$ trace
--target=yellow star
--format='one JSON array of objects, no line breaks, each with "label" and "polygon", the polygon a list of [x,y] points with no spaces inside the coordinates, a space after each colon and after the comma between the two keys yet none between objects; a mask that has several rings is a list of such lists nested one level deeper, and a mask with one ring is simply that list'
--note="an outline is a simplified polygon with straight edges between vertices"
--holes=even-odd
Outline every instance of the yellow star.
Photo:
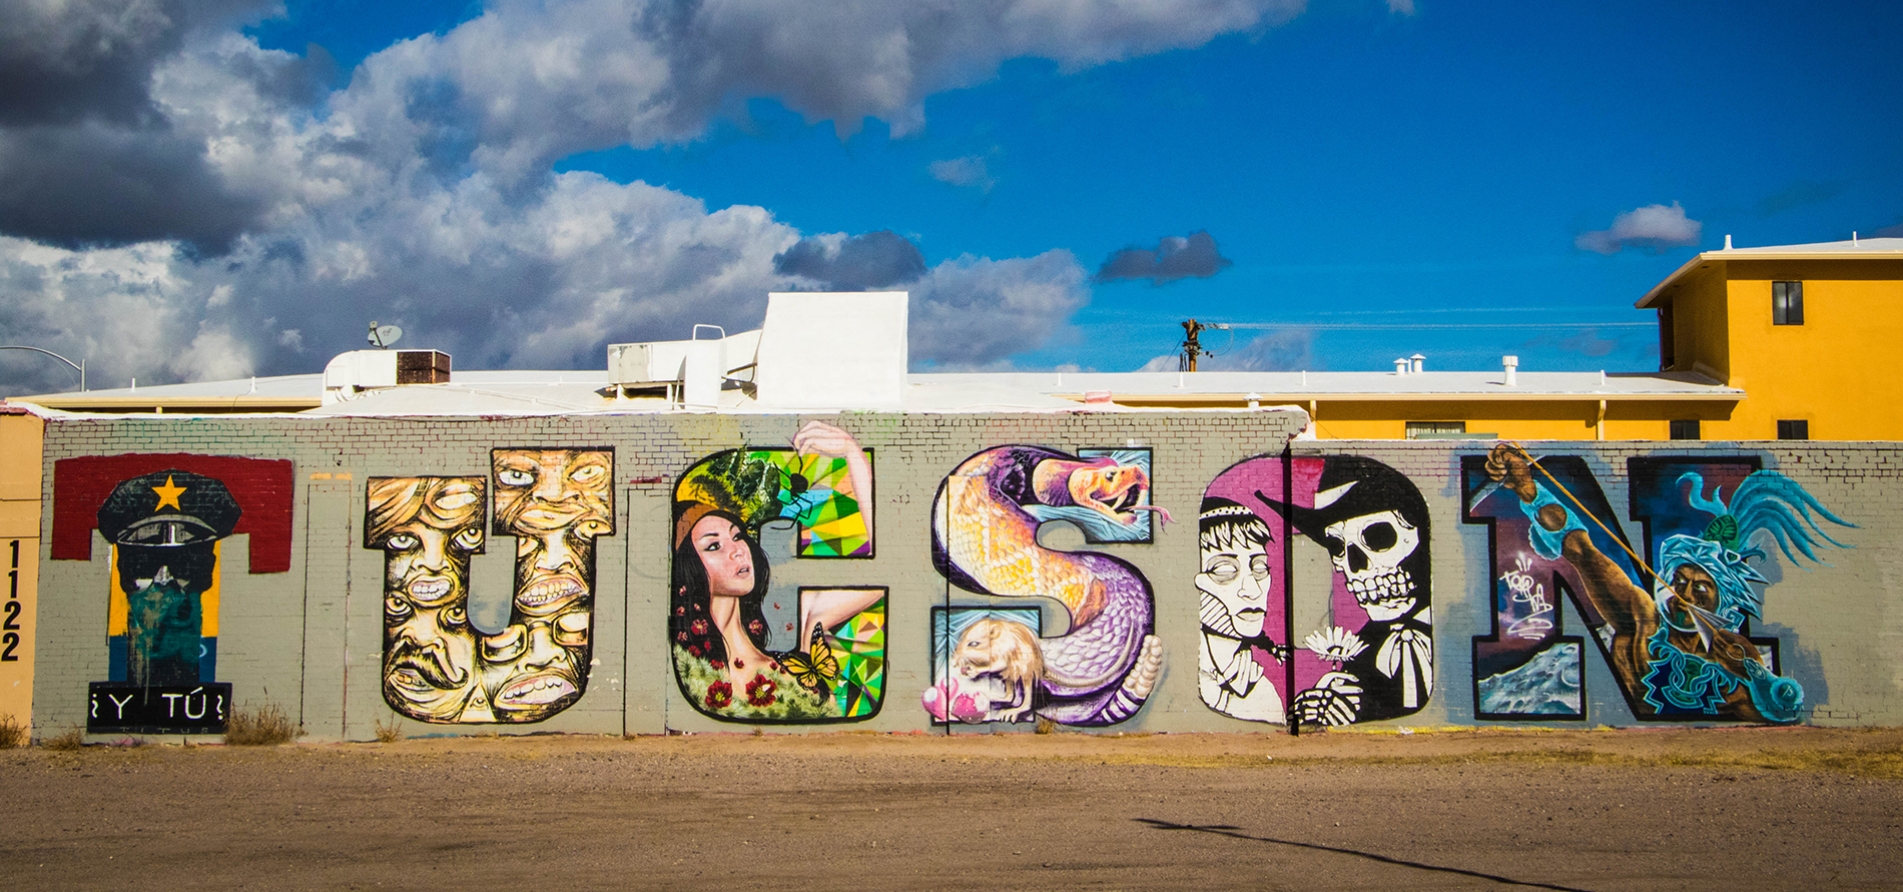
[{"label": "yellow star", "polygon": [[154,510],[161,510],[168,506],[183,510],[178,500],[180,495],[186,491],[185,487],[174,486],[172,475],[168,475],[165,485],[152,488],[159,497],[159,502]]}]

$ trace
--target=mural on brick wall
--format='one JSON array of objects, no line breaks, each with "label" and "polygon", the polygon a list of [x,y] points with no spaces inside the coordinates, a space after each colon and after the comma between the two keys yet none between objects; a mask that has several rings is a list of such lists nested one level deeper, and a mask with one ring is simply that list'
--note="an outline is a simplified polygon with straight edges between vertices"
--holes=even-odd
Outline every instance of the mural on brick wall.
[{"label": "mural on brick wall", "polygon": [[483,550],[487,509],[486,477],[372,477],[367,482],[364,546],[385,551],[384,628],[382,687],[385,702],[398,713],[421,722],[495,721],[477,655],[477,634],[470,621],[468,600],[470,556]]},{"label": "mural on brick wall", "polygon": [[[1431,610],[1430,527],[1425,501],[1405,475],[1375,460],[1351,455],[1285,460],[1274,455],[1249,459],[1226,470],[1206,488],[1199,525],[1200,567],[1195,582],[1200,601],[1199,691],[1206,706],[1244,720],[1338,725],[1408,716],[1427,704],[1433,689],[1434,646]],[[1287,560],[1293,537],[1304,537],[1327,549],[1331,566],[1327,622],[1291,647],[1292,590]]]},{"label": "mural on brick wall", "polygon": [[88,730],[93,732],[210,733],[222,732],[231,704],[231,685],[217,682],[222,541],[239,531],[251,535],[250,572],[282,572],[289,567],[291,462],[183,455],[129,455],[67,459],[55,463],[53,559],[90,560],[92,532],[96,528],[112,548],[107,617],[108,679],[89,685]]},{"label": "mural on brick wall", "polygon": [[1131,718],[1150,695],[1162,667],[1163,650],[1154,630],[1152,587],[1129,562],[1095,551],[1066,552],[1045,548],[1036,541],[1039,525],[1059,519],[1079,523],[1090,542],[1149,542],[1151,513],[1166,522],[1168,515],[1152,505],[1147,450],[1110,450],[1074,455],[1039,446],[1001,446],[966,458],[940,486],[933,507],[932,536],[934,566],[958,589],[995,597],[1054,599],[1067,614],[1066,633],[1042,638],[1038,609],[954,608],[934,612],[935,683],[923,694],[924,707],[939,722],[1032,721],[1041,718],[1072,725],[1109,725]]},{"label": "mural on brick wall", "polygon": [[868,719],[879,712],[885,692],[887,590],[882,587],[806,587],[776,592],[772,586],[770,558],[760,539],[767,527],[791,523],[797,530],[797,558],[870,558],[874,549],[871,451],[862,449],[850,433],[816,420],[801,427],[789,447],[728,450],[700,460],[681,476],[674,490],[669,632],[676,680],[684,697],[700,712],[724,720],[756,722],[824,722]]},{"label": "mural on brick wall", "polygon": [[1634,715],[1642,720],[1798,721],[1803,716],[1803,687],[1780,672],[1777,639],[1751,637],[1748,622],[1761,616],[1773,545],[1793,566],[1816,561],[1821,547],[1845,547],[1822,524],[1852,527],[1789,477],[1762,468],[1758,457],[1644,457],[1627,461],[1630,514],[1643,531],[1637,549],[1630,543],[1592,471],[1579,456],[1534,457],[1512,444],[1501,444],[1485,455],[1462,458],[1466,521],[1492,525],[1493,634],[1474,639],[1474,669],[1477,715],[1494,719],[1584,719],[1583,640],[1564,634],[1558,602],[1567,595],[1583,617]]},{"label": "mural on brick wall", "polygon": [[[366,493],[365,547],[385,551],[384,639],[382,685],[386,703],[401,715],[431,723],[522,723],[542,721],[565,710],[585,695],[592,655],[597,538],[614,534],[613,450],[506,448],[491,451],[491,477],[420,477],[370,478]],[[472,555],[483,551],[486,534],[515,539],[514,589],[507,623],[493,635],[473,627],[469,613],[469,569]],[[486,532],[487,495],[493,482],[494,522]]]},{"label": "mural on brick wall", "polygon": [[508,625],[498,634],[481,640],[482,677],[498,722],[532,722],[548,718],[578,701],[585,692],[593,650],[594,595],[597,539],[614,534],[613,449],[519,449],[492,450],[494,509],[492,535],[516,537],[515,588]]}]

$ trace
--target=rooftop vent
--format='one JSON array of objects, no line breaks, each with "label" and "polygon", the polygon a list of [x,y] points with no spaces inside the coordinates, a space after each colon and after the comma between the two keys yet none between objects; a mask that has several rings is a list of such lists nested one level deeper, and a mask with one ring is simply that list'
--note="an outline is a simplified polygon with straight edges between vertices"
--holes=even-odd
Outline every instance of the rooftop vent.
[{"label": "rooftop vent", "polygon": [[[607,346],[607,368],[609,383],[622,394],[652,391],[665,394],[670,400],[705,408],[713,408],[719,391],[730,385],[751,392],[761,331],[755,330],[728,335],[717,325],[695,325],[693,340],[614,344]],[[718,338],[698,339],[703,329],[721,334]]]},{"label": "rooftop vent", "polygon": [[328,363],[323,374],[324,400],[326,404],[349,398],[364,390],[418,384],[445,384],[451,381],[451,358],[449,354],[433,350],[362,350],[339,354]]}]

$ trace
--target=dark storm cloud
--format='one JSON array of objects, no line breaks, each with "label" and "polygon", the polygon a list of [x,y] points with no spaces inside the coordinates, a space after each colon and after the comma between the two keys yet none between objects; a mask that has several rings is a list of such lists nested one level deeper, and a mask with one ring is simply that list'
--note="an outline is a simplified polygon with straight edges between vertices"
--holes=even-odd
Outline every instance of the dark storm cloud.
[{"label": "dark storm cloud", "polygon": [[[155,70],[179,53],[194,30],[225,26],[268,5],[254,0],[70,0],[58,3],[0,0],[0,233],[57,245],[118,245],[174,238],[201,252],[223,253],[261,208],[259,200],[233,194],[221,176],[207,165],[203,136],[175,129],[151,94]],[[253,72],[262,92],[314,98],[303,60]]]},{"label": "dark storm cloud", "polygon": [[912,242],[887,229],[846,238],[821,236],[804,238],[774,259],[775,272],[785,275],[800,276],[820,284],[824,290],[839,291],[874,290],[917,280],[928,272],[923,256]]},{"label": "dark storm cloud", "polygon": [[[1071,315],[1089,301],[1088,271],[1061,249],[1023,258],[956,257],[926,269],[917,248],[893,233],[808,235],[744,203],[716,209],[672,189],[550,169],[556,158],[616,146],[645,148],[699,139],[712,121],[762,97],[848,133],[875,116],[900,135],[923,127],[926,96],[989,79],[1008,58],[1037,57],[1071,70],[1269,27],[1302,12],[1304,0],[1006,0],[969,4],[912,4],[867,0],[786,0],[774,3],[579,0],[485,3],[474,19],[373,52],[341,82],[323,54],[265,50],[234,25],[256,0],[0,0],[0,294],[0,332],[85,360],[95,386],[317,371],[335,353],[360,347],[369,319],[403,325],[407,342],[453,351],[458,367],[599,367],[604,342],[685,338],[697,322],[739,330],[759,324],[768,291],[807,287],[901,287],[912,293],[912,356],[939,365],[998,363],[1067,333]],[[58,363],[0,360],[0,393],[71,387]],[[990,176],[975,165],[936,167],[938,178],[980,188]]]},{"label": "dark storm cloud", "polygon": [[124,129],[98,122],[0,129],[0,232],[56,245],[119,244],[165,239],[183,240],[208,253],[223,253],[259,210],[256,200],[231,194],[221,177],[205,165],[200,142],[176,136],[165,129]]},{"label": "dark storm cloud", "polygon": [[69,0],[57,3],[0,0],[0,124],[39,124],[97,118],[129,122],[150,116],[149,87],[153,70],[160,61],[178,50],[188,32],[197,27],[226,23],[246,12],[269,5],[255,0]]},{"label": "dark storm cloud", "polygon": [[1154,249],[1126,248],[1113,253],[1098,270],[1094,278],[1100,283],[1128,280],[1148,279],[1157,286],[1186,278],[1207,278],[1232,265],[1232,261],[1222,256],[1213,238],[1205,231],[1199,231],[1187,237],[1163,237]]}]

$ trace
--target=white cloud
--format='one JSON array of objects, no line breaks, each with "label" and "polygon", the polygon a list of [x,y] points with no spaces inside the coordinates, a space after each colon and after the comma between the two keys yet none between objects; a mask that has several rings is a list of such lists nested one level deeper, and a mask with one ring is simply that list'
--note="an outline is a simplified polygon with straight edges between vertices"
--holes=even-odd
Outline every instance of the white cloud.
[{"label": "white cloud", "polygon": [[1698,244],[1702,230],[1702,222],[1688,219],[1680,203],[1675,201],[1669,206],[1654,204],[1617,214],[1610,229],[1581,233],[1574,242],[1578,248],[1610,255],[1630,246],[1656,251],[1668,248]]},{"label": "white cloud", "polygon": [[928,171],[934,179],[954,186],[976,188],[979,192],[989,193],[997,182],[988,169],[987,161],[982,156],[972,155],[956,158],[932,161],[928,166]]},{"label": "white cloud", "polygon": [[[596,367],[606,341],[682,336],[690,324],[757,325],[767,291],[799,283],[774,265],[803,235],[758,206],[709,209],[694,197],[637,182],[623,186],[589,173],[550,174],[552,161],[581,150],[690,141],[748,97],[774,97],[804,116],[852,132],[867,116],[885,118],[899,134],[922,127],[925,96],[989,79],[1005,59],[1035,55],[1070,69],[1202,43],[1217,35],[1271,26],[1300,13],[1306,0],[1025,0],[939,5],[857,0],[760,4],[722,0],[686,5],[651,0],[496,1],[450,32],[402,41],[364,60],[345,88],[315,100],[307,59],[261,48],[234,29],[251,0],[86,0],[85,10],[195,9],[191,23],[122,51],[103,44],[110,83],[68,79],[42,64],[60,103],[0,108],[0,186],[23,164],[55,184],[59,159],[111,158],[115,177],[151,180],[135,216],[87,191],[84,203],[54,204],[28,194],[13,203],[26,223],[0,222],[0,335],[87,359],[96,385],[314,371],[329,354],[359,347],[370,319],[404,326],[407,344],[450,350],[461,367]],[[1037,346],[1088,300],[1087,275],[1067,251],[1026,258],[947,260],[915,282],[914,354],[927,363],[988,363]],[[63,368],[11,355],[0,360],[0,393],[69,389]],[[983,189],[995,178],[976,155],[932,174]],[[31,41],[0,26],[0,70],[28,59]],[[68,146],[57,156],[7,147]]]},{"label": "white cloud", "polygon": [[938,264],[924,280],[912,284],[910,356],[916,361],[947,366],[982,366],[1037,347],[1065,332],[1071,315],[1088,302],[1087,274],[1069,251],[1053,250],[1033,257],[992,260],[968,255]]}]

